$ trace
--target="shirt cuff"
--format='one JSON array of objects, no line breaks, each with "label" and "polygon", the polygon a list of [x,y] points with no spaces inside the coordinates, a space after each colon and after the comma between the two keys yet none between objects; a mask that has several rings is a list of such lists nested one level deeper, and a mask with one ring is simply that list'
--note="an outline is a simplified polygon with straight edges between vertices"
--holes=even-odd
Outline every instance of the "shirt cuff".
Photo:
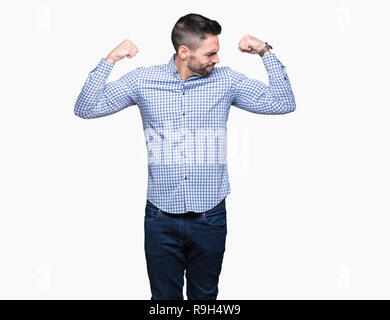
[{"label": "shirt cuff", "polygon": [[97,71],[103,74],[110,74],[110,73],[114,66],[114,64],[109,63],[105,61],[105,58],[102,58],[97,66],[93,71]]},{"label": "shirt cuff", "polygon": [[267,70],[268,71],[277,69],[284,68],[284,66],[278,59],[275,54],[276,53],[270,53],[272,54],[264,55],[262,58],[264,65]]}]

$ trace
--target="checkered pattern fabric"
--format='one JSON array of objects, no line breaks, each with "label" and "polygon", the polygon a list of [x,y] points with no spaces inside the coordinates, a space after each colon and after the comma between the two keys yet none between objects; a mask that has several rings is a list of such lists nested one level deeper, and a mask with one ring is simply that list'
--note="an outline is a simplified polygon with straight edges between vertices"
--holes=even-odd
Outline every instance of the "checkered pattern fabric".
[{"label": "checkered pattern fabric", "polygon": [[226,125],[231,105],[257,114],[283,114],[295,111],[295,99],[284,65],[279,61],[274,53],[261,57],[268,74],[268,85],[258,80],[252,79],[226,66],[217,67],[207,76],[193,76],[185,80],[181,79],[180,74],[174,63],[175,52],[167,64],[136,68],[115,81],[106,82],[114,65],[106,62],[103,57],[97,67],[90,72],[78,97],[74,109],[75,115],[87,119],[107,116],[130,106],[137,105],[141,114],[148,156],[148,176],[147,199],[163,211],[171,213],[204,212],[214,207],[230,193],[230,188],[226,156]]}]

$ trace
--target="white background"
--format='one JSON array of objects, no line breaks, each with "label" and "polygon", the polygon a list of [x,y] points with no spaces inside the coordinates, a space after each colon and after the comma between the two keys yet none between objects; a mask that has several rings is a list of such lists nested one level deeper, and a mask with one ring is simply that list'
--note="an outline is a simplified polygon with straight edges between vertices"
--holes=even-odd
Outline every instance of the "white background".
[{"label": "white background", "polygon": [[76,117],[73,112],[76,99],[88,74],[108,52],[127,37],[140,48],[137,57],[117,62],[108,81],[112,81],[137,67],[167,63],[174,52],[170,37],[174,23],[184,14],[197,13],[218,21],[223,27],[219,37],[221,66],[226,65],[251,77],[267,82],[267,75],[260,57],[238,51],[237,44],[246,32],[274,46],[273,52],[286,67],[296,99],[296,112],[283,115],[260,115],[231,107],[228,123],[228,158],[231,193],[227,198],[228,231],[226,249],[220,280],[218,299],[390,299],[389,222],[389,84],[388,5],[387,1],[159,1],[73,1],[2,1],[0,12],[1,47],[0,270],[0,299],[150,299],[151,295],[146,268],[143,224],[147,185],[147,155],[140,114],[137,106],[132,106],[108,117],[87,120]]}]

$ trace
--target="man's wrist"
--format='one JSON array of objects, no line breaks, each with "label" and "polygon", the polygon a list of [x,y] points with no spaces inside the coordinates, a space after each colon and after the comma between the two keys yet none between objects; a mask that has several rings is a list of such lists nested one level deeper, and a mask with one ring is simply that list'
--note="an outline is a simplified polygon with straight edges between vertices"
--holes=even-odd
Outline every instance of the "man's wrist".
[{"label": "man's wrist", "polygon": [[272,53],[270,50],[271,48],[272,50],[272,46],[270,45],[266,42],[265,41],[265,45],[258,53],[261,57],[267,54],[268,55]]},{"label": "man's wrist", "polygon": [[106,62],[111,64],[115,64],[116,61],[110,56],[107,56],[105,59]]}]

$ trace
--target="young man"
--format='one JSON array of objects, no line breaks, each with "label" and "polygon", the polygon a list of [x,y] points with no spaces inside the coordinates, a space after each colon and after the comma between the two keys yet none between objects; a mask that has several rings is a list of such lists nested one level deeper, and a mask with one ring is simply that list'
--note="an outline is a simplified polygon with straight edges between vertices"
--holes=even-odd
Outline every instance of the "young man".
[{"label": "young man", "polygon": [[133,105],[138,105],[141,114],[148,153],[148,184],[144,223],[146,260],[152,295],[152,299],[183,299],[184,271],[187,281],[187,296],[189,300],[216,299],[218,292],[218,281],[221,270],[227,232],[225,198],[230,192],[226,158],[226,123],[231,105],[254,113],[265,114],[281,114],[295,111],[295,100],[285,68],[271,51],[272,47],[251,35],[245,35],[237,45],[240,51],[261,56],[269,77],[269,85],[248,77],[227,67],[214,67],[220,61],[218,55],[219,48],[218,37],[222,30],[218,22],[197,14],[188,14],[177,21],[172,31],[171,40],[176,51],[167,64],[136,68],[116,81],[105,83],[114,64],[125,57],[132,58],[138,53],[138,48],[127,38],[110,52],[89,74],[75,105],[74,111],[77,116],[87,119],[105,116]]}]

